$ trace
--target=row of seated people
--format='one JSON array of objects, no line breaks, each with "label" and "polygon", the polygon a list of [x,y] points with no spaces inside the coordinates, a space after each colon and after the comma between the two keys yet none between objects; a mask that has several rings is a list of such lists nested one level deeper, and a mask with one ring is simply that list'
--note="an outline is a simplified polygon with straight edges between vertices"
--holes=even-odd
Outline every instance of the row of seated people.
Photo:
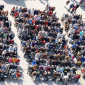
[{"label": "row of seated people", "polygon": [[[52,73],[52,78],[54,74],[55,73],[60,72],[61,74],[61,75],[65,76],[64,72],[64,68],[68,67],[71,68],[72,71],[66,71],[66,76],[71,73],[75,75],[77,75],[75,70],[75,72],[73,72],[73,67],[75,67],[75,63],[72,54],[71,56],[71,51],[72,51],[69,47],[67,43],[68,42],[65,38],[63,32],[63,27],[62,29],[61,25],[59,21],[59,17],[58,19],[55,12],[54,14],[55,7],[50,7],[47,5],[45,10],[44,11],[36,10],[35,9],[31,10],[29,9],[25,10],[27,8],[23,8],[13,7],[12,11],[11,9],[11,14],[15,19],[15,24],[18,34],[18,35],[21,40],[21,47],[25,55],[23,56],[29,60],[29,67],[28,72],[31,76],[33,78],[35,77],[36,79],[34,80],[42,80],[41,77],[44,77],[44,80],[47,81],[50,76],[48,73],[49,71],[51,75],[51,71]],[[77,83],[78,79],[79,81],[80,75],[78,75],[79,77],[74,77]],[[44,69],[46,66],[48,70]],[[64,81],[64,77],[62,77],[63,82]],[[23,12],[22,10],[24,9],[25,11]],[[58,70],[61,69],[62,69],[62,71]],[[41,65],[41,69],[40,71],[40,67]],[[50,68],[53,67],[53,69]],[[45,72],[46,74],[46,75],[44,74]],[[32,70],[29,70],[30,69]],[[44,75],[46,76],[43,76]],[[59,76],[58,77],[59,79]]]},{"label": "row of seated people", "polygon": [[11,28],[11,24],[12,24],[10,20],[9,22],[8,15],[8,11],[4,11],[4,6],[1,6],[0,4],[0,81],[4,81],[5,78],[12,78],[19,79],[17,78],[21,76],[20,70],[18,65],[20,61],[19,57],[18,59],[17,56],[17,48],[15,44],[14,43],[14,39],[15,35],[12,31]]},{"label": "row of seated people", "polygon": [[[30,66],[28,69],[29,72],[28,72],[31,77],[33,77],[34,80],[42,81],[40,80],[44,81],[53,80],[51,81],[57,80],[58,81],[59,80],[64,82],[64,75],[68,75],[68,81],[73,82],[71,81],[77,82],[76,78],[77,80],[80,76],[81,75],[77,75],[76,72],[77,68],[73,67],[72,68],[68,67],[64,67],[60,66],[59,67],[53,66],[46,66],[40,65],[39,67],[36,65],[33,66]],[[73,78],[72,79],[72,77],[73,77]]]},{"label": "row of seated people", "polygon": [[82,17],[82,15],[80,15],[76,14],[72,16],[67,14],[64,14],[63,18],[62,16],[62,21],[64,22],[66,30],[67,29],[68,29],[67,34],[68,32],[68,37],[70,38],[69,42],[71,45],[71,47],[73,51],[72,53],[74,58],[76,58],[78,66],[81,66],[85,61],[84,62],[85,54],[85,30],[84,23]]}]

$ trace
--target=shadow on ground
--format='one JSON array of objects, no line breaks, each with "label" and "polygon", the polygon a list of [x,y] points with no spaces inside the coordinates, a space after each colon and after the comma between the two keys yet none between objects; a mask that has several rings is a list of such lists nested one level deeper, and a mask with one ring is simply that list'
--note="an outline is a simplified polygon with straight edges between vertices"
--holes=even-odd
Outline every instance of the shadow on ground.
[{"label": "shadow on ground", "polygon": [[44,0],[39,0],[41,3],[45,5],[46,4],[42,1]]},{"label": "shadow on ground", "polygon": [[2,0],[8,4],[11,4],[19,6],[26,7],[25,2],[25,0]]}]

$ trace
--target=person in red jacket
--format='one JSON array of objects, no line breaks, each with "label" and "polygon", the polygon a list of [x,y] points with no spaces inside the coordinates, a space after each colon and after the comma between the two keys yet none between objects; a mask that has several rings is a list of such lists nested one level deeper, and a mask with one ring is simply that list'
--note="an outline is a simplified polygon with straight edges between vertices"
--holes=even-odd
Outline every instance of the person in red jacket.
[{"label": "person in red jacket", "polygon": [[75,82],[78,82],[79,78],[80,80],[81,74],[80,76],[79,74],[74,77]]},{"label": "person in red jacket", "polygon": [[16,72],[17,79],[22,75],[18,72],[17,74]]},{"label": "person in red jacket", "polygon": [[37,25],[35,25],[35,29],[38,30],[39,26]]},{"label": "person in red jacket", "polygon": [[48,13],[51,17],[53,13],[54,12],[50,11]]},{"label": "person in red jacket", "polygon": [[19,16],[19,12],[17,11],[14,16],[15,18]]}]

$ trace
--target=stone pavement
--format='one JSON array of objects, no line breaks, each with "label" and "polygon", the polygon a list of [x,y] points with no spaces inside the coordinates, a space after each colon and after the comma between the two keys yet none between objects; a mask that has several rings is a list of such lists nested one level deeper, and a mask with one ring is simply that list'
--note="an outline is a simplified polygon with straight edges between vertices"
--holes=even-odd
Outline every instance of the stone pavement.
[{"label": "stone pavement", "polygon": [[[45,0],[17,0],[19,1],[15,0],[0,0],[0,4],[6,5],[5,6],[5,10],[8,10],[10,14],[11,7],[12,8],[14,6],[20,6],[29,8],[33,9],[32,8],[43,10],[44,10],[47,4],[51,6],[52,6],[56,7],[55,11],[57,12],[57,15],[60,19],[61,17],[63,14],[63,13],[67,13],[70,14],[64,6],[65,6],[65,4],[66,0],[51,0],[47,1]],[[24,59],[23,55],[24,55],[22,51],[21,50],[20,40],[19,39],[17,35],[17,31],[15,27],[14,26],[14,19],[9,13],[9,20],[11,20],[12,24],[12,29],[15,34],[15,38],[14,38],[16,45],[17,43],[18,50],[18,54],[20,58],[21,62],[20,61],[20,66],[23,74],[22,78],[18,80],[13,80],[5,79],[7,80],[3,83],[4,82],[0,82],[0,85],[63,85],[60,83],[58,83],[50,81],[46,83],[40,82],[33,82],[33,81],[29,75],[27,73],[28,64],[26,60]],[[78,15],[79,14],[82,14],[83,16],[83,18],[85,18],[84,14],[85,15],[84,11],[85,9],[81,7],[77,10]],[[71,85],[85,85],[84,82],[85,82],[82,78],[77,84],[68,84]],[[80,0],[75,0],[78,1]],[[74,0],[70,0],[72,1]],[[68,6],[67,7],[68,9]]]}]

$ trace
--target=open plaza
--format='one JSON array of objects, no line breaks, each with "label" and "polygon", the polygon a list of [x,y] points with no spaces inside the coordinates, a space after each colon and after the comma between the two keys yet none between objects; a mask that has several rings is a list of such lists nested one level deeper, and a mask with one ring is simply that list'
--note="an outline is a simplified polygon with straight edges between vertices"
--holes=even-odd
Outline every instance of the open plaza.
[{"label": "open plaza", "polygon": [[0,0],[0,85],[85,85],[85,0]]}]

